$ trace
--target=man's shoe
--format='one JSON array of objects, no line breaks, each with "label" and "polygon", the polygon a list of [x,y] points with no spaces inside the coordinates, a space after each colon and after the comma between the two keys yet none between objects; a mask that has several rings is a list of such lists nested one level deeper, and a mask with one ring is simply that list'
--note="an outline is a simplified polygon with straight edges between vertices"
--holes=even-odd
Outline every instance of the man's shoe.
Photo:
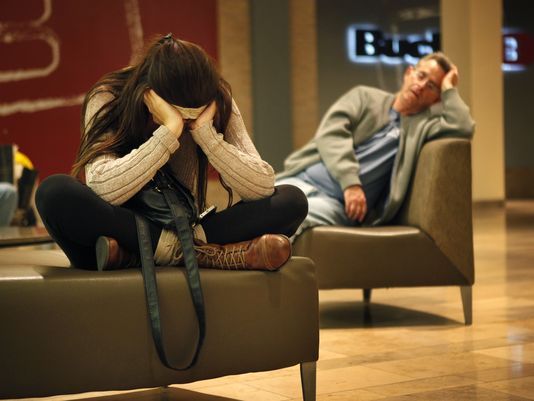
[{"label": "man's shoe", "polygon": [[222,269],[243,270],[266,270],[273,271],[278,269],[291,257],[291,245],[289,240],[286,236],[278,234],[266,234],[252,240],[224,245],[196,243],[195,248],[199,267],[206,267]]},{"label": "man's shoe", "polygon": [[98,271],[114,270],[132,267],[139,267],[141,266],[139,257],[121,248],[116,240],[110,237],[101,236],[97,239],[96,246],[96,258]]}]

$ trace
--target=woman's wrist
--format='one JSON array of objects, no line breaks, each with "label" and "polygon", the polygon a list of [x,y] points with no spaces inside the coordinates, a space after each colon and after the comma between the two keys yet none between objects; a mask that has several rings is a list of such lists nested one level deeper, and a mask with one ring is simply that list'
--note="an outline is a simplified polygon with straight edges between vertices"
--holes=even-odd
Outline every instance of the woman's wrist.
[{"label": "woman's wrist", "polygon": [[180,144],[179,138],[165,126],[161,125],[154,131],[153,136],[158,138],[161,143],[164,145],[171,154],[175,152],[178,148]]},{"label": "woman's wrist", "polygon": [[162,124],[177,137],[178,137],[182,134],[183,128],[183,123],[181,123],[177,121],[173,121],[169,122]]},{"label": "woman's wrist", "polygon": [[212,125],[212,120],[201,121],[195,120],[190,126],[191,130],[196,130],[203,127]]}]

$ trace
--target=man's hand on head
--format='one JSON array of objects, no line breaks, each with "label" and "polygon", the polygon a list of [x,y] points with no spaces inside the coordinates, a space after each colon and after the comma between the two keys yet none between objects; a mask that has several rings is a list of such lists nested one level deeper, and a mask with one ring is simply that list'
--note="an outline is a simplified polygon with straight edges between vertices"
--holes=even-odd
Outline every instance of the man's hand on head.
[{"label": "man's hand on head", "polygon": [[442,81],[441,88],[442,92],[457,86],[458,82],[458,70],[456,66],[452,65],[451,69],[449,71],[444,77]]},{"label": "man's hand on head", "polygon": [[356,220],[362,222],[367,212],[367,206],[365,193],[360,185],[356,185],[348,187],[344,190],[345,210],[348,217],[352,220]]}]

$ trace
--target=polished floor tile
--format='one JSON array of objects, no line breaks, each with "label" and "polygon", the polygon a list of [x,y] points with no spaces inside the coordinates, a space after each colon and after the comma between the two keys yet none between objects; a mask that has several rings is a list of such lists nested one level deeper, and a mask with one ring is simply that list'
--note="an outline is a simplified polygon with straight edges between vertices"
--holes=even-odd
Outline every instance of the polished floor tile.
[{"label": "polished floor tile", "polygon": [[289,399],[286,396],[255,387],[249,383],[236,383],[232,384],[228,384],[219,386],[214,386],[200,389],[199,391],[206,395],[221,396],[232,399],[243,400],[266,401],[283,401]]},{"label": "polished floor tile", "polygon": [[514,361],[528,363],[534,363],[534,342],[532,343],[520,344],[509,346],[499,347],[481,350],[476,351],[477,353],[486,355],[496,357],[502,358]]},{"label": "polished floor tile", "polygon": [[524,377],[481,384],[481,387],[513,395],[527,398],[534,399],[534,376],[530,376],[528,377]]},{"label": "polished floor tile", "polygon": [[381,401],[526,401],[531,399],[529,398],[525,398],[497,391],[490,390],[475,385],[469,386],[452,388],[401,396],[383,398]]},{"label": "polished floor tile", "polygon": [[382,396],[395,396],[413,394],[444,389],[469,385],[477,383],[474,379],[458,376],[440,376],[431,378],[407,381],[393,384],[371,387],[366,387],[366,391],[378,394]]},{"label": "polished floor tile", "polygon": [[[364,367],[365,366],[353,366],[349,367],[321,371],[321,374],[317,376],[317,394],[327,394],[333,390],[340,391],[354,390],[370,386],[380,385],[404,381],[408,378],[402,375]],[[248,383],[258,388],[278,393],[289,398],[297,398],[301,393],[300,381],[299,377],[291,377],[287,376],[285,377],[257,380]]]},{"label": "polished floor tile", "polygon": [[478,382],[482,383],[487,382],[492,382],[505,380],[523,377],[534,376],[534,364],[513,363],[504,368],[498,368],[482,370],[477,370],[468,372],[464,372],[460,374],[462,377],[472,378]]},{"label": "polished floor tile", "polygon": [[455,374],[463,372],[509,366],[511,362],[500,358],[496,358],[467,352],[468,353],[450,354],[445,354],[437,356],[423,357],[368,364],[363,365],[371,368],[404,375],[413,378],[424,378]]}]

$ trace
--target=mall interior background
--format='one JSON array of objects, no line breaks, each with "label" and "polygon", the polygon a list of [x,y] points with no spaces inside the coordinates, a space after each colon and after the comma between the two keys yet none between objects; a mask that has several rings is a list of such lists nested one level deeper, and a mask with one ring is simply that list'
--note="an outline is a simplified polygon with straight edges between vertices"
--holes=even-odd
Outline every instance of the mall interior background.
[{"label": "mall interior background", "polygon": [[[178,37],[198,43],[216,60],[232,86],[248,127],[261,154],[279,170],[288,152],[304,143],[313,135],[322,114],[335,99],[354,85],[379,86],[392,91],[399,87],[407,62],[417,60],[405,54],[440,47],[460,60],[462,94],[471,105],[478,123],[474,146],[474,200],[500,202],[507,198],[534,198],[534,137],[529,119],[534,82],[534,37],[533,2],[528,0],[402,0],[252,0],[114,0],[104,1],[76,0],[26,0],[23,8],[17,0],[1,0],[0,10],[0,143],[16,143],[33,161],[42,179],[53,173],[68,173],[79,142],[79,120],[83,95],[101,75],[127,65],[146,39],[154,35],[172,32]],[[357,54],[355,41],[358,34],[367,40],[367,56]],[[384,49],[372,45],[378,34],[388,43]],[[489,100],[495,109],[482,112]],[[480,29],[486,29],[495,36],[480,34]],[[507,53],[508,63],[503,65],[502,53]],[[483,141],[492,137],[490,145]]]}]

